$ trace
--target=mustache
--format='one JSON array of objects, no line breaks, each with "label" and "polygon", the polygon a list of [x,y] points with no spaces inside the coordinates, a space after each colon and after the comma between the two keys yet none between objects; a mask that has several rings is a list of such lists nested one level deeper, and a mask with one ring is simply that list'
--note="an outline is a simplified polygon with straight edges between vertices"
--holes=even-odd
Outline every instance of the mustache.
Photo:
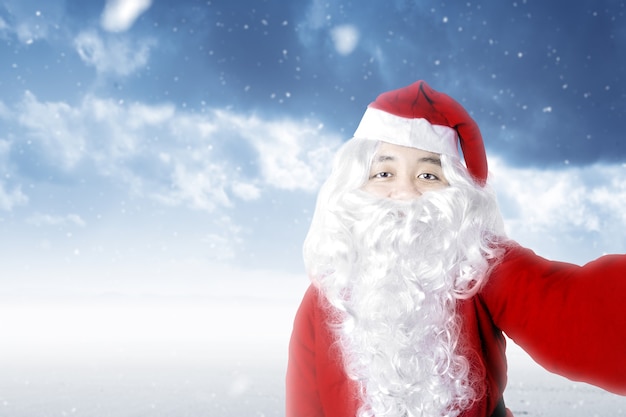
[{"label": "mustache", "polygon": [[415,220],[424,222],[442,215],[446,217],[450,217],[450,202],[457,198],[457,191],[451,187],[445,189],[427,192],[417,198],[408,200],[398,200],[378,197],[360,189],[345,194],[338,203],[343,207],[343,212],[353,219],[354,221],[365,220],[375,215],[381,217],[387,217],[393,219],[397,218],[402,219],[411,216],[415,217]]},{"label": "mustache", "polygon": [[411,200],[396,200],[377,197],[361,190],[357,190],[344,196],[342,203],[344,216],[343,224],[351,233],[355,240],[375,241],[379,239],[412,241],[424,235],[441,233],[443,229],[451,230],[455,226],[452,220],[456,217],[448,203],[449,197],[439,191],[426,193],[419,198]]}]

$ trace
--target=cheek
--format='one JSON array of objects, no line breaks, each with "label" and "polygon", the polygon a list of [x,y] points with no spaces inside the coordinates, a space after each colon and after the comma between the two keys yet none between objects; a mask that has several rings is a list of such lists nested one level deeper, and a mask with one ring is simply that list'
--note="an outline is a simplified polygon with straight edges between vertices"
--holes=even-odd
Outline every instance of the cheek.
[{"label": "cheek", "polygon": [[384,184],[368,183],[362,187],[362,190],[368,193],[378,197],[386,197],[388,193],[388,190],[386,185]]},{"label": "cheek", "polygon": [[449,183],[439,182],[433,184],[430,189],[433,190],[441,190],[449,187]]}]

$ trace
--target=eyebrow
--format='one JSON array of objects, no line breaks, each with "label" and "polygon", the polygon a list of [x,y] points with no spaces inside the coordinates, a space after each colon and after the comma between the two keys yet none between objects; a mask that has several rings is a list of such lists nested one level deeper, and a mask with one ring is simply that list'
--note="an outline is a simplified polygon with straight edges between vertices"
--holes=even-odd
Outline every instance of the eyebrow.
[{"label": "eyebrow", "polygon": [[[441,166],[441,159],[438,157],[432,156],[428,156],[430,157],[423,157],[418,159],[417,162],[421,162],[430,163],[436,165]],[[384,155],[380,155],[373,161],[376,163],[380,163],[388,161],[393,161],[396,159],[394,156]]]}]

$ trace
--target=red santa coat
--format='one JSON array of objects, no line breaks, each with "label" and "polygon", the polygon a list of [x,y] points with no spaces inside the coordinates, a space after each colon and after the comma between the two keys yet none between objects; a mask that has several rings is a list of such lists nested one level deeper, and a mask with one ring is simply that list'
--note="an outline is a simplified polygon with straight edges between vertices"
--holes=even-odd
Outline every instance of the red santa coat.
[{"label": "red santa coat", "polygon": [[[602,257],[584,266],[549,261],[524,248],[512,244],[480,293],[471,299],[459,303],[458,307],[463,320],[462,337],[469,348],[478,354],[472,356],[473,367],[482,367],[485,372],[486,394],[463,413],[463,417],[511,416],[510,411],[504,409],[502,398],[506,383],[505,333],[531,355],[537,362],[550,371],[574,380],[588,382],[620,395],[626,395],[626,255],[611,255]],[[296,316],[291,340],[287,376],[286,417],[355,417],[359,406],[357,387],[344,373],[333,335],[327,325],[329,321],[327,309],[320,303],[318,290],[311,286],[306,293]]]}]

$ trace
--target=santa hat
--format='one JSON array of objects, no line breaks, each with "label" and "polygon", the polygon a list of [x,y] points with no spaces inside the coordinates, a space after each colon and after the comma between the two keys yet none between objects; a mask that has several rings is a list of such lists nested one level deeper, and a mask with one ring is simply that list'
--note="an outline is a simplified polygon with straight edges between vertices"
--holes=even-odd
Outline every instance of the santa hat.
[{"label": "santa hat", "polygon": [[459,158],[458,146],[460,145],[468,171],[479,184],[485,185],[488,171],[487,162],[482,136],[476,123],[459,103],[447,95],[434,90],[423,81],[418,81],[408,86],[381,94],[368,107],[354,135],[355,138],[372,139],[420,149],[440,154],[444,154]]}]

